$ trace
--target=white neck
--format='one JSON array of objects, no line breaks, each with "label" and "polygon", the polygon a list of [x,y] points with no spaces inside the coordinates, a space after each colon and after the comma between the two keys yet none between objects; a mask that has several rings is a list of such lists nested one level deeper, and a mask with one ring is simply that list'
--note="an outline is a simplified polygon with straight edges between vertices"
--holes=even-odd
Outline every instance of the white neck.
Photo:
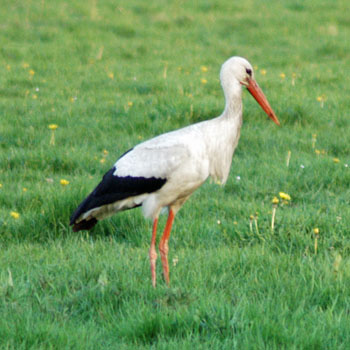
[{"label": "white neck", "polygon": [[219,180],[221,183],[225,183],[228,177],[232,160],[232,157],[240,136],[240,130],[242,123],[242,87],[238,82],[235,84],[228,84],[223,86],[226,102],[225,108],[223,112],[219,117],[206,122],[207,128],[206,132],[208,141],[207,148],[210,161],[210,174],[215,180]]},{"label": "white neck", "polygon": [[232,82],[228,82],[224,79],[223,78],[222,85],[225,97],[225,107],[224,111],[222,115],[224,116],[231,117],[240,117],[242,112],[242,85],[237,81]]}]

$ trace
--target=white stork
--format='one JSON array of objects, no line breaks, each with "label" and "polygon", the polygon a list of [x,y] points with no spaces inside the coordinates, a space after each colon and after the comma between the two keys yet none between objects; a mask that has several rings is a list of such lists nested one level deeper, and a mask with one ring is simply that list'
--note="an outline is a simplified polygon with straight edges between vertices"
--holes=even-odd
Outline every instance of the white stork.
[{"label": "white stork", "polygon": [[168,242],[174,218],[178,211],[194,191],[205,182],[209,176],[223,184],[227,181],[233,154],[239,140],[242,121],[242,86],[246,87],[270,118],[279,126],[279,122],[262,91],[255,80],[252,66],[246,59],[239,57],[232,57],[223,64],[220,73],[220,78],[226,101],[225,109],[219,117],[191,125],[178,130],[166,133],[139,144],[122,155],[105,175],[102,180],[92,192],[79,206],[71,217],[70,223],[75,231],[91,229],[98,221],[110,216],[116,212],[141,206],[144,216],[153,219],[153,227],[149,254],[151,271],[152,285],[156,286],[156,233],[159,214],[163,208],[168,208],[168,218],[159,246],[165,281],[169,285]]}]

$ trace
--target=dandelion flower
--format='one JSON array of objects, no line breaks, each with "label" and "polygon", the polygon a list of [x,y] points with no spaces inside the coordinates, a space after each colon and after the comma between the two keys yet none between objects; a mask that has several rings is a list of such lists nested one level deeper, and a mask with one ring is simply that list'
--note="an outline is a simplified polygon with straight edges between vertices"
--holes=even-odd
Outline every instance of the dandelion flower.
[{"label": "dandelion flower", "polygon": [[50,130],[56,130],[58,127],[58,125],[56,124],[49,124],[48,127]]},{"label": "dandelion flower", "polygon": [[61,185],[63,186],[67,186],[69,183],[69,181],[65,179],[61,179],[60,182]]},{"label": "dandelion flower", "polygon": [[0,189],[1,189],[3,185],[0,183]]},{"label": "dandelion flower", "polygon": [[286,76],[285,73],[280,73],[280,75],[279,76],[283,79],[285,79]]},{"label": "dandelion flower", "polygon": [[28,63],[24,63],[23,62],[22,67],[25,69],[29,68],[29,64]]},{"label": "dandelion flower", "polygon": [[105,163],[106,159],[105,158],[101,158],[100,161],[101,164]]},{"label": "dandelion flower", "polygon": [[320,102],[320,105],[322,109],[324,106],[324,101],[325,103],[326,99],[325,95],[322,95],[317,97],[317,101]]},{"label": "dandelion flower", "polygon": [[203,72],[207,72],[208,70],[209,69],[205,66],[201,66],[201,71]]},{"label": "dandelion flower", "polygon": [[10,215],[11,217],[15,219],[19,219],[20,215],[18,212],[12,211],[11,210]]},{"label": "dandelion flower", "polygon": [[33,94],[32,97],[33,99],[37,99],[39,97],[35,94]]},{"label": "dandelion flower", "polygon": [[56,124],[49,124],[48,128],[52,131],[50,141],[50,145],[55,145],[55,131],[58,127],[58,125]]},{"label": "dandelion flower", "polygon": [[315,153],[318,155],[320,155],[321,151],[317,149],[316,148]]},{"label": "dandelion flower", "polygon": [[109,72],[108,75],[108,76],[110,79],[114,79],[114,76],[113,72]]},{"label": "dandelion flower", "polygon": [[279,194],[280,198],[284,200],[289,201],[291,200],[291,198],[289,194],[283,192],[279,192]]},{"label": "dandelion flower", "polygon": [[22,191],[25,192],[27,192],[28,189],[25,187],[23,187]]},{"label": "dandelion flower", "polygon": [[128,107],[132,107],[133,106],[133,102],[131,101],[130,101],[126,104],[128,104]]},{"label": "dandelion flower", "polygon": [[333,158],[333,162],[335,163],[339,163],[340,161],[341,160],[337,158]]},{"label": "dandelion flower", "polygon": [[35,72],[32,68],[30,71],[29,69],[29,74],[32,76],[36,75],[35,74]]},{"label": "dandelion flower", "polygon": [[315,235],[314,248],[315,254],[317,254],[318,246],[319,230],[318,228],[314,228],[313,231]]},{"label": "dandelion flower", "polygon": [[275,196],[272,200],[272,203],[275,205],[279,203],[279,199]]},{"label": "dandelion flower", "polygon": [[203,78],[201,80],[202,85],[203,84],[207,84],[207,79]]},{"label": "dandelion flower", "polygon": [[268,72],[264,69],[261,69],[260,72],[260,74],[265,76],[267,73]]},{"label": "dandelion flower", "polygon": [[7,64],[6,67],[6,68],[9,72],[11,70],[11,66]]},{"label": "dandelion flower", "polygon": [[103,153],[106,157],[107,156],[109,152],[105,149],[104,148]]}]

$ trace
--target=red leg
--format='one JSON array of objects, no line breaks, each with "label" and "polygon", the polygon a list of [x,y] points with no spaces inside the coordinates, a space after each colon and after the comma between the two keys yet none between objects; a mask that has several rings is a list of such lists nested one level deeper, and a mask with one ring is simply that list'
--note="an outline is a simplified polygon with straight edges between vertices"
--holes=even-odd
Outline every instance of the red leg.
[{"label": "red leg", "polygon": [[161,256],[161,258],[163,269],[164,278],[167,284],[168,286],[170,281],[169,279],[169,275],[168,254],[168,241],[170,236],[171,230],[175,215],[174,212],[170,209],[166,225],[164,231],[164,232],[159,245],[159,249]]},{"label": "red leg", "polygon": [[150,264],[151,272],[152,284],[154,288],[156,285],[156,264],[157,256],[155,244],[156,242],[156,236],[158,219],[157,217],[153,222],[153,228],[152,233],[151,244],[149,252]]}]

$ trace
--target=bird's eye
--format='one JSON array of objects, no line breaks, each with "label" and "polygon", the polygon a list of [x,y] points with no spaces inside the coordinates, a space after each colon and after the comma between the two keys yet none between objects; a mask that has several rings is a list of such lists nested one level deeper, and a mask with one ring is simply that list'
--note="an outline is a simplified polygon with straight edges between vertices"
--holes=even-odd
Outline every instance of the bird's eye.
[{"label": "bird's eye", "polygon": [[252,74],[252,70],[248,68],[246,68],[246,72],[250,77]]}]

